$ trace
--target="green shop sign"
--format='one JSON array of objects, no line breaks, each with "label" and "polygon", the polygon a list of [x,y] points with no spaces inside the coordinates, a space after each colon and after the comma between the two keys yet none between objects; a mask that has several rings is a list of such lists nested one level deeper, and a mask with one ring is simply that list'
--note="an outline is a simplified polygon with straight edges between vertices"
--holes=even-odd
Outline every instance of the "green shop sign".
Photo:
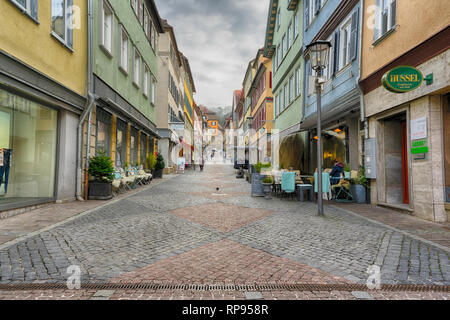
[{"label": "green shop sign", "polygon": [[407,66],[400,66],[391,70],[385,74],[382,78],[382,85],[388,90],[395,93],[403,93],[411,91],[416,89],[421,86],[424,80],[423,75],[421,71],[413,67]]}]

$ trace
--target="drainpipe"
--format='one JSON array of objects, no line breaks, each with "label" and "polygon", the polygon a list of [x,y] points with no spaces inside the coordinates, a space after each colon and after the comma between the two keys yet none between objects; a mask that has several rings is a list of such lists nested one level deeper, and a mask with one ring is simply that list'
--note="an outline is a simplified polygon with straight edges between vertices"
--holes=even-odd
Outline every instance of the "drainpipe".
[{"label": "drainpipe", "polygon": [[[369,133],[368,122],[366,118],[365,111],[364,93],[362,88],[360,84],[362,73],[362,36],[363,32],[362,32],[364,25],[363,26],[364,20],[364,0],[361,0],[360,8],[361,14],[360,13],[359,44],[359,68],[358,76],[356,80],[356,84],[360,94],[360,113],[361,121],[364,125],[364,135],[365,139],[369,139]],[[364,149],[363,152],[364,155]]]},{"label": "drainpipe", "polygon": [[[89,113],[88,133],[87,140],[88,151],[90,147],[90,134],[92,111],[95,101],[95,97],[92,93],[92,21],[93,17],[92,0],[88,0],[88,4],[87,39],[88,44],[87,49],[88,58],[87,61],[87,88],[88,98],[85,109],[82,114],[78,125],[77,138],[77,153],[76,190],[76,199],[79,201],[84,201],[81,190],[82,178],[82,127],[85,120]],[[87,154],[87,160],[88,158],[88,152]]]}]

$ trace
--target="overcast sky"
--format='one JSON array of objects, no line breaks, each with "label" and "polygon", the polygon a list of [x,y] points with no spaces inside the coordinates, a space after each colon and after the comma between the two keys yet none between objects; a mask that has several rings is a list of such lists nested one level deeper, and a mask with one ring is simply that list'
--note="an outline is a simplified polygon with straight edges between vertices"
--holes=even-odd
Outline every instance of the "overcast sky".
[{"label": "overcast sky", "polygon": [[264,46],[265,33],[269,1],[265,0],[155,0],[159,12],[162,19],[166,19],[174,28],[179,49],[189,60],[197,92],[194,97],[197,104],[205,105],[209,107],[226,106],[232,106],[232,94],[234,90],[242,88],[242,84],[248,62],[256,57],[257,50]]}]

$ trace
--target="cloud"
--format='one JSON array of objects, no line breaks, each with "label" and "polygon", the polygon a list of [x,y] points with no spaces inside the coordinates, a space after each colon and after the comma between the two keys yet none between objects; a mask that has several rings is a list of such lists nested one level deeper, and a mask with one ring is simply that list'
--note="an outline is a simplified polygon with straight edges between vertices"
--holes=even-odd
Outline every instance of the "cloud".
[{"label": "cloud", "polygon": [[196,103],[212,107],[228,105],[232,105],[232,95],[233,91],[242,87],[243,80],[249,61],[255,58],[258,49],[264,46],[264,42],[269,1],[255,0],[155,0],[157,7],[162,18],[167,20],[173,26],[180,51],[189,59],[197,92],[195,99]]}]

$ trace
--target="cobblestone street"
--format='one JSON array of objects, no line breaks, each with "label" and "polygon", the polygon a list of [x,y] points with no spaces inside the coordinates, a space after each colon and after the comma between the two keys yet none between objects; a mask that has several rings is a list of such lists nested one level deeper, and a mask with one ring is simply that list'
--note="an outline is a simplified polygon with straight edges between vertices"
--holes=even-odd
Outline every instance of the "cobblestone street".
[{"label": "cobblestone street", "polygon": [[[338,207],[326,206],[325,217],[317,217],[315,203],[303,203],[288,199],[250,198],[250,185],[244,180],[235,178],[235,173],[231,166],[205,166],[205,172],[190,171],[163,181],[130,196],[81,214],[40,232],[0,245],[0,284],[48,282],[66,282],[68,265],[78,265],[82,271],[82,283],[208,284],[214,285],[227,284],[337,284],[366,283],[368,266],[375,265],[381,266],[381,283],[386,284],[450,285],[449,248],[377,223]],[[245,299],[244,293],[140,292],[125,291],[107,296],[112,299]],[[29,299],[49,297],[61,299],[88,299],[95,296],[95,291],[76,292],[0,291],[0,297],[4,299]],[[261,297],[265,299],[357,299],[357,295],[347,292],[264,292]],[[408,293],[381,292],[370,295],[375,299],[435,299],[449,299],[449,293]]]}]

